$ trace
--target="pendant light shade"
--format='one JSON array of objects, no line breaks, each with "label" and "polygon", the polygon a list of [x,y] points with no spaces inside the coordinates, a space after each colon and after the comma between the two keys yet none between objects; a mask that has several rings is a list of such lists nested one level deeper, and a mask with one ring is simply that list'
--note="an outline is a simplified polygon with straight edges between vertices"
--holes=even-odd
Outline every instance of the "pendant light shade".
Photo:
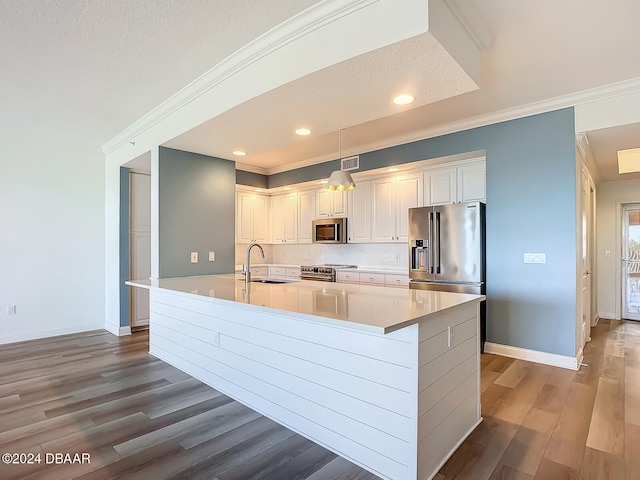
[{"label": "pendant light shade", "polygon": [[352,177],[347,171],[338,170],[333,172],[332,172],[326,187],[329,190],[352,190],[356,187]]},{"label": "pendant light shade", "polygon": [[[332,172],[325,189],[332,190],[336,190],[340,191],[345,190],[353,190],[356,186],[354,181],[352,177],[348,171],[341,170],[337,170]],[[342,128],[339,131],[339,160],[342,160],[341,146]]]}]

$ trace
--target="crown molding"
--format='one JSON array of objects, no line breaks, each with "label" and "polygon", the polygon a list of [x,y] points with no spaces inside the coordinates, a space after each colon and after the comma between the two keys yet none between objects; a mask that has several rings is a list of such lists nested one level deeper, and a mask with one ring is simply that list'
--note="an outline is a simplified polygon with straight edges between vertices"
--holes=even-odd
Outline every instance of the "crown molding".
[{"label": "crown molding", "polygon": [[102,146],[103,154],[108,155],[197,98],[213,89],[221,83],[269,54],[325,25],[329,24],[380,0],[325,0],[303,11],[268,31],[229,56],[152,110]]},{"label": "crown molding", "polygon": [[466,0],[443,0],[446,6],[464,29],[480,51],[484,50],[488,46],[492,43],[495,37],[489,26],[483,18],[473,2]]},{"label": "crown molding", "polygon": [[238,162],[235,162],[235,164],[236,170],[240,170],[253,173],[264,175],[268,175],[268,170],[262,167],[250,165]]}]

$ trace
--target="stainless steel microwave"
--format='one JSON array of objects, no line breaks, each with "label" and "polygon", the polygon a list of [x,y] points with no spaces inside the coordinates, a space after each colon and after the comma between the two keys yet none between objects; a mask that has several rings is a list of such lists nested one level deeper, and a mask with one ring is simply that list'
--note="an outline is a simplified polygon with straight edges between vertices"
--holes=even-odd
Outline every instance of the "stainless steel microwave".
[{"label": "stainless steel microwave", "polygon": [[312,236],[313,243],[347,243],[346,218],[325,218],[325,219],[312,220]]}]

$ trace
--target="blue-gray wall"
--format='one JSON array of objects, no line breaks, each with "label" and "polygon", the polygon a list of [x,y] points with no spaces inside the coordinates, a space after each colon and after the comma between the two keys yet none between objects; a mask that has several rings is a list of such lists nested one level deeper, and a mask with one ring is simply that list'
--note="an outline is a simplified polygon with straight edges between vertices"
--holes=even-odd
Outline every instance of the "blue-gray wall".
[{"label": "blue-gray wall", "polygon": [[[161,147],[159,153],[159,273],[160,278],[183,276],[213,274],[234,272],[235,256],[235,186],[236,178],[235,163],[231,161],[183,151]],[[190,263],[190,254],[193,250],[199,253],[199,262],[195,264]],[[208,262],[208,251],[215,251],[215,262]]]},{"label": "blue-gray wall", "polygon": [[120,167],[120,222],[119,231],[120,263],[119,268],[120,284],[120,326],[129,326],[130,322],[130,287],[123,282],[129,280],[130,268],[130,172],[128,168]]},{"label": "blue-gray wall", "polygon": [[[573,107],[552,112],[523,118],[366,153],[360,155],[360,171],[481,150],[486,152],[487,210],[487,341],[562,355],[575,356],[576,300],[576,213],[575,132]],[[328,177],[331,171],[339,168],[338,160],[269,176],[267,184],[270,188]],[[547,264],[523,264],[523,252],[546,252]]]}]

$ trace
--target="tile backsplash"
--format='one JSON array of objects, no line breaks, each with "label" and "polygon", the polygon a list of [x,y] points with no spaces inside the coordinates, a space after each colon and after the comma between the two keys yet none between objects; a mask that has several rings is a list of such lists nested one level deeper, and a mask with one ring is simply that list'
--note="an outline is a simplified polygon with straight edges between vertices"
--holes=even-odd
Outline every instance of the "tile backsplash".
[{"label": "tile backsplash", "polygon": [[[380,268],[398,270],[406,270],[408,266],[408,249],[407,244],[350,244],[338,245],[316,244],[278,245],[263,245],[266,258],[262,259],[256,251],[252,249],[251,264],[271,263],[305,265],[324,264],[328,263],[339,264],[351,264],[363,268]],[[239,265],[245,262],[246,244],[236,244],[235,255],[235,263]]]}]

